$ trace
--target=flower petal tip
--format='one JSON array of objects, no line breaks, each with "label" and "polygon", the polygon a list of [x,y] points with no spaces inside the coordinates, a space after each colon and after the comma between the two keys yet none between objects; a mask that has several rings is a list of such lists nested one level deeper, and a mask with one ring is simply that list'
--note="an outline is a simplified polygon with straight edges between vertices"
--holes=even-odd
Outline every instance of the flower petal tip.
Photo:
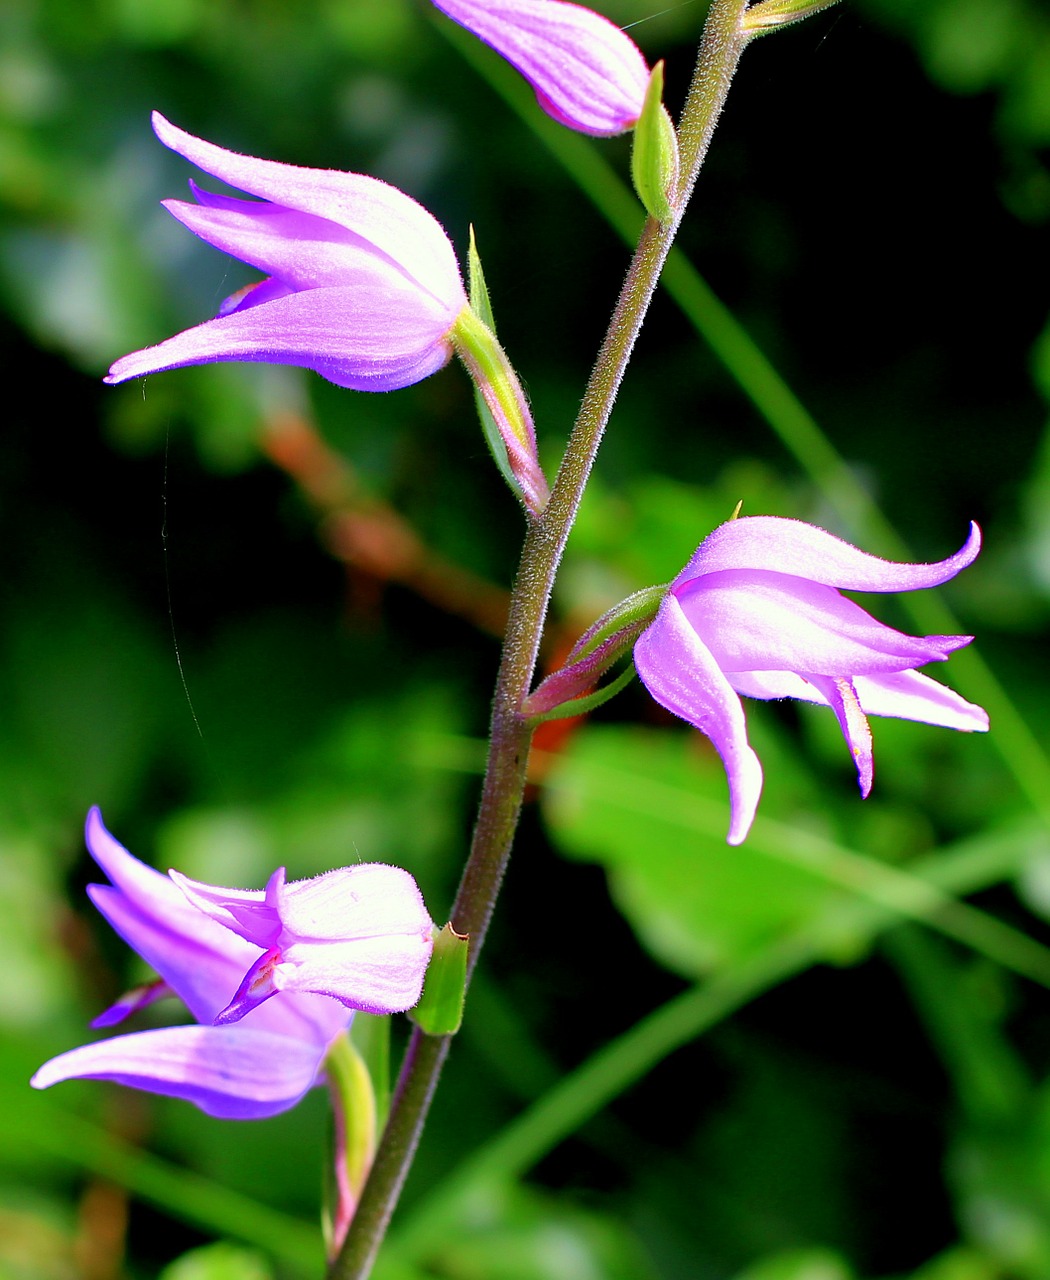
[{"label": "flower petal tip", "polygon": [[730,785],[731,818],[729,831],[726,838],[728,845],[739,846],[746,838],[750,831],[756,814],[764,783],[763,771],[756,753],[748,746],[739,754],[729,775]]}]

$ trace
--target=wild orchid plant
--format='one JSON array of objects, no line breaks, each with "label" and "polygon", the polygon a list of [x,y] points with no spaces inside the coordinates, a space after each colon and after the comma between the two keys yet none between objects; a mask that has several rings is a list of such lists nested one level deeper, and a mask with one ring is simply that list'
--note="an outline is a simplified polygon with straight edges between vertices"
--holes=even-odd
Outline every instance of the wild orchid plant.
[{"label": "wild orchid plant", "polygon": [[[95,1020],[111,1027],[164,993],[181,997],[196,1023],[117,1036],[61,1054],[38,1070],[36,1087],[87,1076],[182,1098],[214,1116],[250,1120],[291,1108],[317,1082],[330,1083],[339,1130],[329,1280],[369,1275],[411,1162],[490,920],[518,823],[533,731],[546,718],[582,713],[622,688],[633,667],[595,692],[595,685],[630,654],[651,697],[707,735],[723,760],[729,784],[729,844],[745,840],[759,803],[763,771],[748,741],[741,699],[794,698],[828,706],[839,721],[866,797],[874,774],[869,715],[900,717],[967,731],[987,729],[985,712],[917,670],[970,642],[965,635],[908,636],[876,621],[841,591],[911,591],[943,584],[974,561],[981,543],[975,525],[960,551],[937,564],[890,564],[800,521],[760,516],[736,517],[707,535],[673,582],[634,594],[587,630],[560,668],[535,685],[535,666],[555,576],[623,375],[704,158],[739,59],[752,39],[825,8],[835,0],[712,0],[686,105],[676,129],[661,101],[662,67],[651,70],[629,37],[596,12],[557,0],[434,0],[437,8],[497,50],[528,79],[543,110],[568,127],[599,137],[634,130],[633,182],[648,215],[553,485],[540,466],[532,417],[520,381],[497,339],[480,264],[471,245],[467,288],[452,246],[437,220],[409,196],[367,175],[309,169],[240,155],[185,132],[155,113],[153,127],[163,145],[253,199],[214,194],[191,183],[194,202],[166,201],[167,211],[205,241],[266,273],[265,278],[223,302],[217,317],[114,362],[108,383],[213,361],[264,361],[302,366],[352,390],[389,392],[429,377],[457,353],[474,383],[489,442],[525,513],[525,537],[494,696],[488,759],[474,835],[448,928],[436,932],[409,873],[368,863],[288,885],[279,869],[264,888],[234,891],[151,870],[121,847],[91,811],[87,847],[110,882],[88,888],[94,905],[160,977]],[[383,1015],[415,1007],[426,984],[388,1116],[376,1132],[375,1089],[345,1039],[355,1009]]]}]

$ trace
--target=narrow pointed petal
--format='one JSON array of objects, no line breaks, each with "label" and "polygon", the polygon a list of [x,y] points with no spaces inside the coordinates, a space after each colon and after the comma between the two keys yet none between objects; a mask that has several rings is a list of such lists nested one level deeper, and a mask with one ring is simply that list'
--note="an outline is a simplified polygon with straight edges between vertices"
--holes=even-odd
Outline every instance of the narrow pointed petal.
[{"label": "narrow pointed petal", "polygon": [[209,1022],[228,1001],[243,974],[257,954],[256,949],[229,934],[189,904],[169,878],[140,861],[120,845],[105,828],[97,806],[90,811],[86,826],[87,848],[113,885],[88,885],[89,897],[115,930],[166,981],[199,1020]]},{"label": "narrow pointed petal", "polygon": [[[855,677],[854,684],[864,714],[906,719],[966,732],[985,732],[989,724],[987,713],[949,688],[916,670]],[[789,698],[823,704],[829,702],[811,681],[793,672],[732,672],[728,678],[738,693],[750,697],[767,700]]]},{"label": "narrow pointed petal", "polygon": [[655,700],[695,726],[709,737],[724,762],[730,788],[731,818],[727,842],[739,845],[750,829],[762,789],[762,767],[748,743],[743,709],[739,699],[711,653],[690,624],[675,594],[669,591],[653,624],[646,630],[635,645],[634,658],[638,674]]},{"label": "narrow pointed petal", "polygon": [[[218,206],[213,196],[206,206],[172,199],[161,202],[168,212],[200,238],[224,252],[283,281],[294,290],[346,284],[360,273],[371,274],[376,268],[376,249],[337,223],[271,203],[224,198]],[[398,265],[380,259],[380,265],[395,272]],[[414,280],[401,272],[418,289]]]},{"label": "narrow pointed petal", "polygon": [[919,672],[902,672],[858,677],[855,683],[860,701],[866,713],[912,720],[967,732],[986,732],[989,726],[988,714],[982,708],[963,699],[959,694]]},{"label": "narrow pointed petal", "polygon": [[104,381],[110,384],[169,369],[224,360],[260,361],[309,367],[339,385],[362,390],[391,390],[406,386],[439,369],[451,356],[451,346],[446,336],[452,320],[437,304],[430,305],[395,273],[379,273],[350,287],[314,289],[238,310],[185,331],[157,345],[125,356],[114,363]]},{"label": "narrow pointed petal", "polygon": [[90,1026],[95,1030],[117,1025],[160,999],[176,994],[173,988],[163,979],[159,979],[132,989],[101,1014],[92,1019]]},{"label": "narrow pointed petal", "polygon": [[399,264],[417,284],[446,306],[467,301],[451,244],[437,220],[418,203],[394,187],[365,175],[300,167],[238,154],[188,134],[154,111],[153,128],[162,143],[198,167],[238,189],[277,204],[338,223],[377,248],[390,262]]},{"label": "narrow pointed petal", "polygon": [[65,1052],[43,1065],[30,1080],[33,1087],[41,1089],[71,1078],[105,1079],[145,1091],[189,1100],[211,1116],[227,1119],[255,1119],[275,1115],[294,1106],[317,1080],[326,1046],[241,1026],[233,1027],[180,1026],[115,1037]]},{"label": "narrow pointed petal", "polygon": [[120,844],[105,827],[99,807],[94,805],[89,812],[85,825],[85,839],[89,853],[113,885],[134,900],[142,909],[162,916],[174,903],[180,911],[184,904],[166,876],[139,860]]},{"label": "narrow pointed petal", "polygon": [[873,751],[871,730],[852,681],[841,678],[835,679],[812,674],[805,677],[823,694],[835,713],[857,769],[858,781],[862,797],[868,798],[873,782]]},{"label": "narrow pointed petal", "polygon": [[970,637],[910,637],[880,623],[833,588],[788,575],[765,571],[730,570],[704,576],[677,589],[684,613],[723,671],[783,670],[851,678],[856,674],[894,671],[941,660],[970,641]]},{"label": "narrow pointed petal", "polygon": [[585,7],[556,0],[433,0],[437,8],[482,39],[516,67],[535,90],[540,106],[558,122],[591,135],[608,136],[632,129],[642,111],[650,72],[637,46],[619,27]]},{"label": "narrow pointed petal", "polygon": [[672,585],[677,587],[701,575],[734,569],[769,569],[843,589],[884,592],[928,588],[946,582],[974,561],[981,547],[980,529],[972,523],[967,541],[956,554],[942,561],[929,564],[911,564],[890,562],[868,554],[821,529],[801,521],[776,517],[746,517],[726,522],[707,537]]},{"label": "narrow pointed petal", "polygon": [[110,886],[89,885],[87,891],[93,903],[114,929],[178,995],[196,1019],[209,1023],[229,1001],[247,968],[257,956],[258,950],[230,934],[182,900],[173,902],[169,911],[157,914],[142,910],[132,898]]}]

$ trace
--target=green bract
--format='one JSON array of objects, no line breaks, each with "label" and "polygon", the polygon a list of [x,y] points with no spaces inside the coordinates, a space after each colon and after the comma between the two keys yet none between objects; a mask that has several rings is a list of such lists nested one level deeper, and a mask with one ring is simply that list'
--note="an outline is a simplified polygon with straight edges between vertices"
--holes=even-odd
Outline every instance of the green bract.
[{"label": "green bract", "polygon": [[673,201],[679,170],[677,135],[669,115],[663,104],[663,64],[661,60],[652,70],[642,112],[635,128],[631,164],[632,179],[639,198],[648,213],[661,222],[669,222],[673,214]]}]

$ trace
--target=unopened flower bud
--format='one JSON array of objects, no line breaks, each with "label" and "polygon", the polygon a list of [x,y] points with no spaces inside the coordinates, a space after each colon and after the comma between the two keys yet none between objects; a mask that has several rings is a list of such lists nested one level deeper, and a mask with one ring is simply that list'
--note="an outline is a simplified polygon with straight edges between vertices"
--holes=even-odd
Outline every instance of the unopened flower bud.
[{"label": "unopened flower bud", "polygon": [[631,166],[632,178],[637,193],[646,211],[660,222],[669,222],[673,214],[673,201],[678,179],[679,163],[677,134],[663,102],[663,64],[661,60],[652,70],[642,112],[634,131]]},{"label": "unopened flower bud", "polygon": [[501,54],[532,86],[542,109],[555,120],[575,130],[597,136],[614,136],[633,128],[641,112],[648,71],[644,57],[628,35],[608,19],[582,5],[555,0],[434,0],[435,6]]}]

